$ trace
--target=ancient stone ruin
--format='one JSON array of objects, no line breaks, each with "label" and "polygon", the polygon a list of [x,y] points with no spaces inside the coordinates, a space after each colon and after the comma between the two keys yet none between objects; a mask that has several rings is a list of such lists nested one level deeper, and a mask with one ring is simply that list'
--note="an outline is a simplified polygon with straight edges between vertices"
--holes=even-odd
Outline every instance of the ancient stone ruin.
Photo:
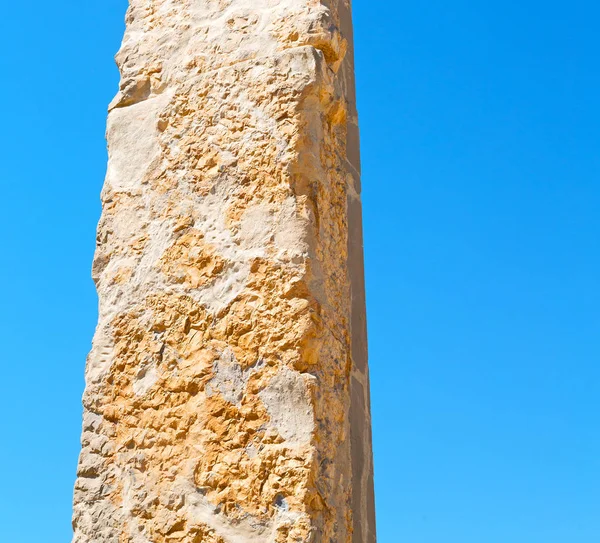
[{"label": "ancient stone ruin", "polygon": [[352,32],[350,0],[130,0],[125,37],[117,59],[122,77],[119,92],[108,109],[109,160],[93,272],[99,295],[99,321],[87,365],[82,444],[74,502],[74,543],[374,543],[375,532],[366,337],[357,116],[355,106]]}]

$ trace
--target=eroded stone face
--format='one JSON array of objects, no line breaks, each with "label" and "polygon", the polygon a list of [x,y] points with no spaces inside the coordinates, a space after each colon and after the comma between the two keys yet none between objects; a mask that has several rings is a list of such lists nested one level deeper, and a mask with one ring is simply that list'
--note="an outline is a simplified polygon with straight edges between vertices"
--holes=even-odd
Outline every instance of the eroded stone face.
[{"label": "eroded stone face", "polygon": [[108,117],[109,160],[93,272],[100,298],[99,323],[87,365],[82,448],[75,491],[73,543],[246,543],[373,542],[374,533],[364,316],[361,263],[359,195],[349,7],[344,0],[131,0],[123,45],[117,57],[123,80]]}]

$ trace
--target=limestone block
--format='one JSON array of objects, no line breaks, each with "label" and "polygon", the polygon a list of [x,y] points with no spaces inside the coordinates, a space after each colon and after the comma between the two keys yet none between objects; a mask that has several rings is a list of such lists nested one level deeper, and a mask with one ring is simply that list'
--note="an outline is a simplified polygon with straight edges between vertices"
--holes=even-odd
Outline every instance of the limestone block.
[{"label": "limestone block", "polygon": [[368,388],[357,123],[355,106],[350,5],[344,0],[130,0],[124,41],[116,58],[122,75],[119,92],[109,107],[107,136],[109,156],[93,270],[99,296],[99,322],[87,364],[82,447],[74,498],[74,543],[373,543],[375,538]]}]

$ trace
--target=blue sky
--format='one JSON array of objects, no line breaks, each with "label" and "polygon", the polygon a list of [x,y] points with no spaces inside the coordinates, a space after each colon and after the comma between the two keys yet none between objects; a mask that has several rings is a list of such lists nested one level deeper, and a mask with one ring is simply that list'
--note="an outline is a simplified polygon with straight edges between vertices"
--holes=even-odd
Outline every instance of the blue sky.
[{"label": "blue sky", "polygon": [[[592,1],[405,2],[355,0],[358,93],[362,135],[365,233],[379,543],[597,543],[600,539],[600,366],[599,362],[600,236],[600,80],[597,24],[600,8]],[[6,2],[0,22],[1,183],[0,330],[2,345],[0,541],[14,543],[63,543],[70,538],[70,505],[78,447],[84,363],[96,320],[96,295],[89,275],[106,157],[104,138],[106,106],[116,91],[118,74],[112,60],[123,31],[124,0],[45,2]]]}]

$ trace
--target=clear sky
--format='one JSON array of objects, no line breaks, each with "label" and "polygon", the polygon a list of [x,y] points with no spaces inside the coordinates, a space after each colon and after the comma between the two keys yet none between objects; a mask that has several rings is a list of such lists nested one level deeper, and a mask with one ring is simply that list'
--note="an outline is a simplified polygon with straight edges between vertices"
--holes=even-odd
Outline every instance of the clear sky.
[{"label": "clear sky", "polygon": [[[355,0],[358,93],[362,135],[368,299],[379,543],[597,543],[600,539],[600,252],[600,92],[598,3],[590,0],[426,1],[407,2]],[[122,34],[125,0],[48,1],[4,2],[0,20],[2,129],[0,133],[0,301],[1,376],[0,539],[2,543],[64,543],[69,541],[71,497],[78,451],[84,364],[96,321],[96,299],[90,272],[106,156],[104,137],[106,106],[116,91],[118,75],[112,59]]]}]

